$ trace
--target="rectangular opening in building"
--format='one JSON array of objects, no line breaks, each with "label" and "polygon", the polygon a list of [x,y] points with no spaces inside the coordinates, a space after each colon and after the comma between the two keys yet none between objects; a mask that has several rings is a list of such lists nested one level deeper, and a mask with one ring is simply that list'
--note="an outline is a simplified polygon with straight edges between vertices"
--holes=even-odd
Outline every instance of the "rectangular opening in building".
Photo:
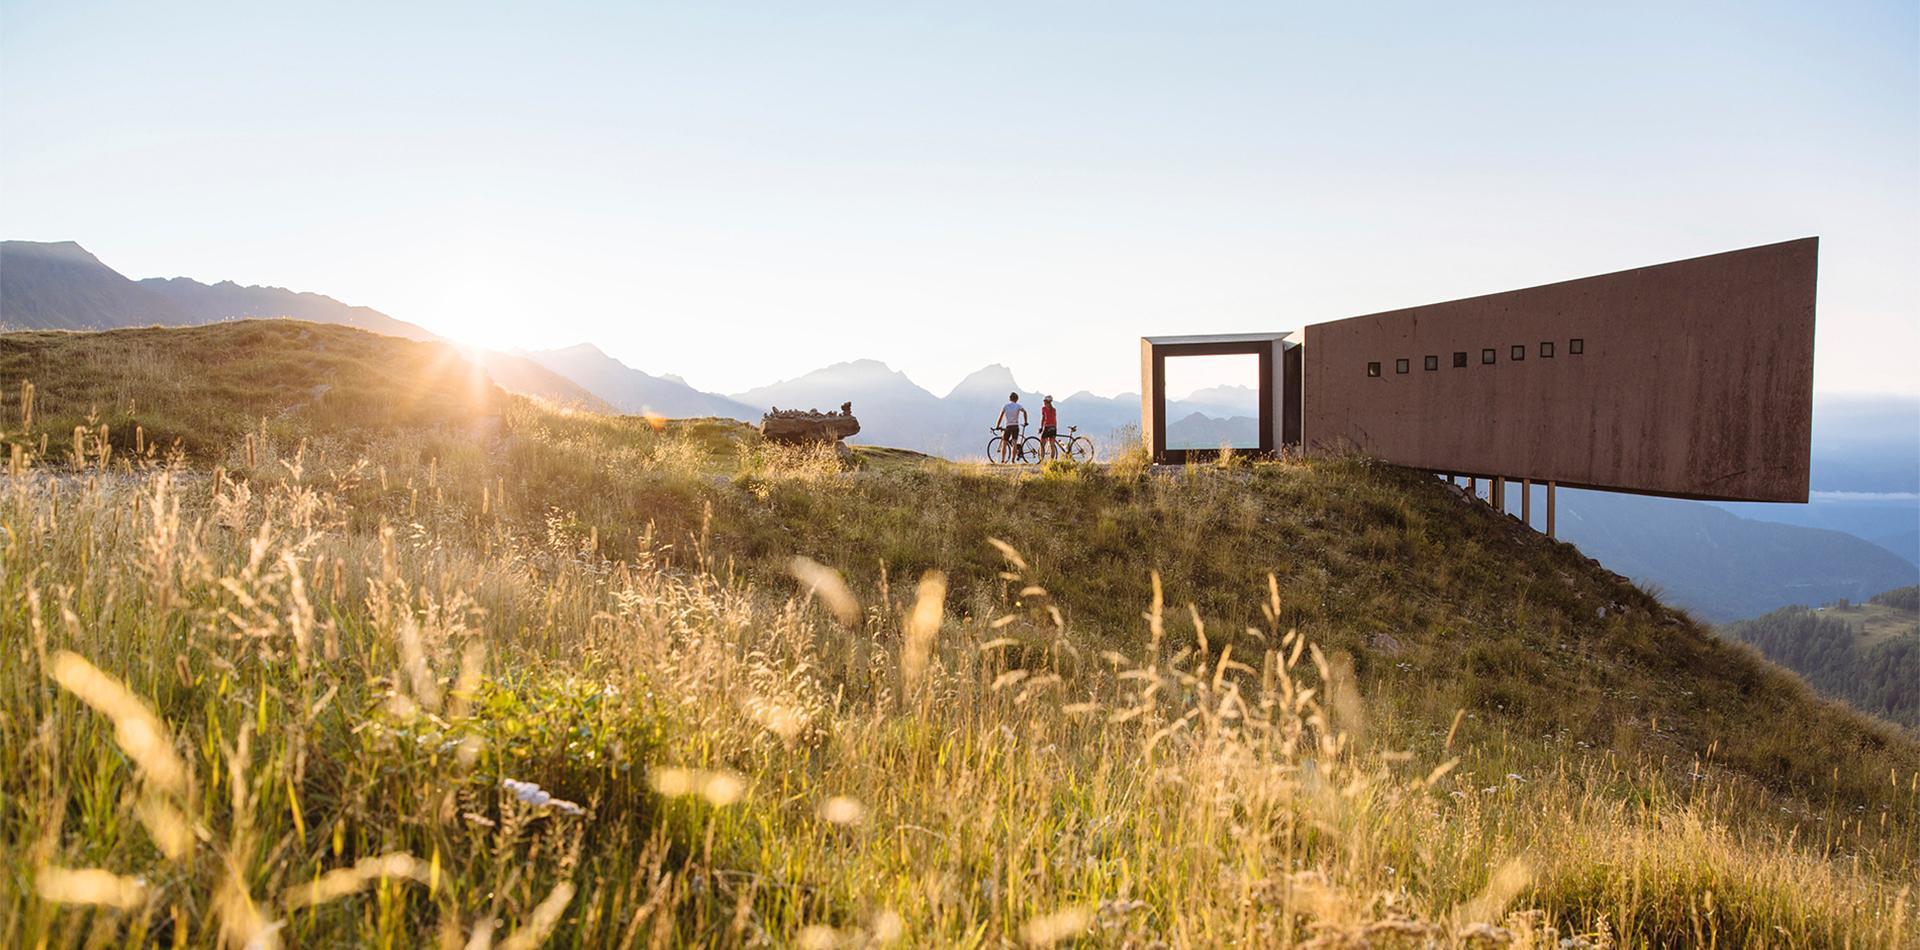
[{"label": "rectangular opening in building", "polygon": [[1493,364],[1496,360],[1496,350],[1492,348],[1485,348],[1482,352],[1482,357],[1481,362],[1484,364]]},{"label": "rectangular opening in building", "polygon": [[1369,378],[1378,378],[1381,374],[1381,364],[1376,361],[1367,363],[1366,373]]},{"label": "rectangular opening in building", "polygon": [[1452,364],[1455,368],[1465,368],[1468,364],[1468,354],[1464,351],[1457,351],[1453,353]]},{"label": "rectangular opening in building", "polygon": [[[1260,361],[1258,354],[1239,354],[1199,356],[1170,356],[1165,360],[1164,389],[1166,400],[1166,448],[1191,450],[1229,448],[1256,452],[1260,447],[1259,435]],[[1031,431],[1038,435],[1038,413],[1035,409]],[[1063,415],[1062,423],[1072,422]]]},{"label": "rectangular opening in building", "polygon": [[1429,355],[1424,358],[1424,369],[1427,371],[1436,371],[1439,367],[1439,359],[1437,355]]},{"label": "rectangular opening in building", "polygon": [[1409,360],[1404,358],[1396,359],[1396,374],[1404,374],[1408,373],[1410,369]]},{"label": "rectangular opening in building", "polygon": [[1581,355],[1584,350],[1584,340],[1580,338],[1575,338],[1570,340],[1569,345],[1569,353],[1572,355]]},{"label": "rectangular opening in building", "polygon": [[1515,361],[1524,360],[1526,352],[1525,345],[1513,345],[1511,348],[1511,359]]},{"label": "rectangular opening in building", "polygon": [[1550,341],[1543,341],[1540,345],[1540,356],[1543,358],[1551,358],[1554,354],[1554,344]]}]

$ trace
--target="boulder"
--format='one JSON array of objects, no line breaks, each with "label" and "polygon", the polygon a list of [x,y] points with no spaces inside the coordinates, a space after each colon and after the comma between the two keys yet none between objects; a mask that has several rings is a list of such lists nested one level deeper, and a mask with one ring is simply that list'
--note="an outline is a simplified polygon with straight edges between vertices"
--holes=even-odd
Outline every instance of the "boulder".
[{"label": "boulder", "polygon": [[860,423],[851,413],[851,402],[843,404],[838,412],[821,412],[817,410],[782,410],[776,407],[764,415],[760,424],[760,430],[767,439],[786,444],[835,443],[860,432]]}]

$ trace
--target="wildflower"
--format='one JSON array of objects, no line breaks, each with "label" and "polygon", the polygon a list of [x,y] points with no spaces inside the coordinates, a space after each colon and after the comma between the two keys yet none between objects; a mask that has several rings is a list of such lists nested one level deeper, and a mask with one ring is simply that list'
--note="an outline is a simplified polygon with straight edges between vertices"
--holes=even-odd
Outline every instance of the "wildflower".
[{"label": "wildflower", "polygon": [[569,815],[584,815],[584,808],[576,803],[555,797],[535,783],[508,779],[503,779],[502,786],[522,802],[536,808],[547,807]]}]

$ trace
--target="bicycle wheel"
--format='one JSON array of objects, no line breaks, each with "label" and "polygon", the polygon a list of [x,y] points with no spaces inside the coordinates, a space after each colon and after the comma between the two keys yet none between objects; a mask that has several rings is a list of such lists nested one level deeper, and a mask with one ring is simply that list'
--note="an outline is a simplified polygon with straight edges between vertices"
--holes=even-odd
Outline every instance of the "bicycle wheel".
[{"label": "bicycle wheel", "polygon": [[1094,448],[1091,440],[1083,436],[1077,436],[1062,445],[1063,454],[1068,458],[1077,463],[1091,462],[1094,458]]},{"label": "bicycle wheel", "polygon": [[1042,452],[1044,444],[1038,436],[1025,438],[1021,445],[1022,453],[1020,460],[1025,463],[1036,464],[1043,460]]},{"label": "bicycle wheel", "polygon": [[1004,464],[1007,460],[1003,458],[1002,451],[1003,447],[1006,443],[1005,436],[995,436],[990,441],[987,448],[987,461],[991,464]]}]

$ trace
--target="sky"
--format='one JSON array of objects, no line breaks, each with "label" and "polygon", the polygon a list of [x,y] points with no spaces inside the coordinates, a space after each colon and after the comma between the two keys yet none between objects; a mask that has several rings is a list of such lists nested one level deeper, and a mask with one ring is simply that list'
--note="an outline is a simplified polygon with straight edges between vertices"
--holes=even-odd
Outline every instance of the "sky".
[{"label": "sky", "polygon": [[1814,235],[1822,237],[1815,388],[1828,392],[1920,392],[1920,5],[1913,3],[1466,4],[1082,3],[175,4],[0,0],[0,238],[77,241],[128,277],[181,276],[320,291],[479,345],[540,348],[590,341],[635,367],[731,393],[845,359],[879,358],[939,394],[985,363],[1008,364],[1024,387],[1058,393],[1137,391],[1140,335],[1271,330]]}]

